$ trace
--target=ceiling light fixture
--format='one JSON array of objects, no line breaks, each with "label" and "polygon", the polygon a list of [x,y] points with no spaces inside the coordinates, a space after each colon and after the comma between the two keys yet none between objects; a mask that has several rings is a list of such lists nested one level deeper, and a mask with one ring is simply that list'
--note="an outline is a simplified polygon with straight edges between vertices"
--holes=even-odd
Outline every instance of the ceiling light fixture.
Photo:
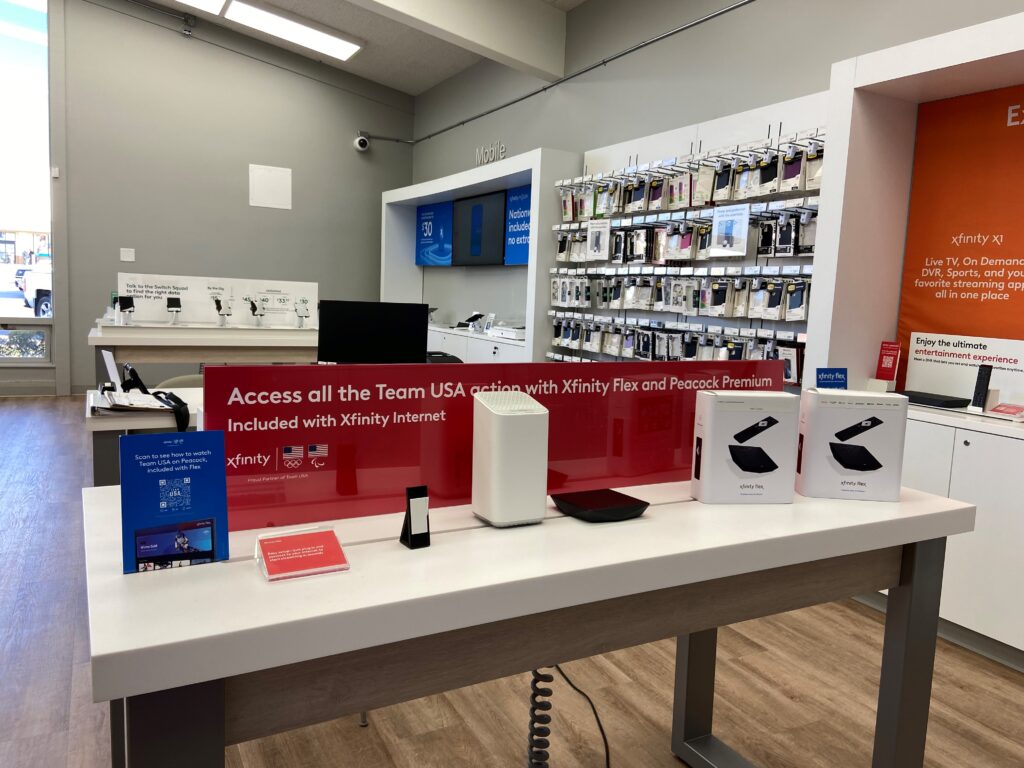
[{"label": "ceiling light fixture", "polygon": [[188,6],[213,15],[220,15],[226,0],[177,0],[180,4]]},{"label": "ceiling light fixture", "polygon": [[290,42],[305,48],[322,53],[337,60],[346,61],[362,47],[361,45],[305,24],[249,4],[232,0],[224,15],[226,19]]}]

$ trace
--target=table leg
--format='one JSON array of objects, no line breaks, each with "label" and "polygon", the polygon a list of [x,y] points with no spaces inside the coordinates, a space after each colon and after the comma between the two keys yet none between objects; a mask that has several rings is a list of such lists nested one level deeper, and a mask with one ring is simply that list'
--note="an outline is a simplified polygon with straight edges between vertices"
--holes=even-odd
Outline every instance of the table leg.
[{"label": "table leg", "polygon": [[755,768],[752,764],[714,736],[712,730],[717,644],[717,629],[711,629],[677,637],[675,696],[673,717],[672,752],[691,768]]},{"label": "table leg", "polygon": [[126,768],[125,755],[124,699],[110,700],[110,714],[111,764],[112,768]]},{"label": "table leg", "polygon": [[104,359],[103,360],[102,350],[112,351],[108,348],[95,347],[94,354],[96,377],[96,382],[97,386],[107,381],[109,377]]},{"label": "table leg", "polygon": [[92,435],[93,459],[93,486],[115,485],[119,484],[119,438],[122,433],[117,431],[94,431]]},{"label": "table leg", "polygon": [[128,698],[125,702],[125,716],[127,768],[179,768],[184,765],[194,768],[223,768],[225,740],[225,700],[223,680],[217,680]]},{"label": "table leg", "polygon": [[883,652],[872,767],[877,768],[919,768],[923,765],[928,722],[946,541],[942,538],[904,546],[899,585],[888,592]]}]

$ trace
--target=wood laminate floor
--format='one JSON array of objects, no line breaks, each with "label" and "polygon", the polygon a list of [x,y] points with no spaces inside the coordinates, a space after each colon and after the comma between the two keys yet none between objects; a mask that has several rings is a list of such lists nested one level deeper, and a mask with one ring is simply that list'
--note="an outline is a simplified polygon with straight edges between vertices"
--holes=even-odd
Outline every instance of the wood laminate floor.
[{"label": "wood laminate floor", "polygon": [[[91,447],[83,427],[81,398],[0,399],[0,765],[4,768],[83,768],[109,765],[107,706],[91,703],[83,564],[80,488],[91,479]],[[881,615],[851,600],[735,625],[720,631],[716,733],[763,768],[852,768],[869,766],[882,637]],[[523,766],[525,759],[528,676],[517,676],[372,712],[370,728],[360,728],[354,716],[230,748],[226,754],[230,768],[421,768],[425,766]],[[927,753],[929,768],[1021,768],[1024,764],[1024,676],[943,641],[939,642]],[[614,767],[680,766],[668,750],[675,643],[666,641],[567,664],[564,669],[594,698],[608,730]],[[560,681],[555,680],[552,768],[602,767],[601,743],[586,703]]]}]

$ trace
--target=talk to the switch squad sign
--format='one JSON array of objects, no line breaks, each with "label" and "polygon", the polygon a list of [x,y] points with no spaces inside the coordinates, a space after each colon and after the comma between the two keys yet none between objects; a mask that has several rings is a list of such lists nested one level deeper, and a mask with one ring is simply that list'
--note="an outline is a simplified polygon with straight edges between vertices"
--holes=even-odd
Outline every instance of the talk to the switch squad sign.
[{"label": "talk to the switch squad sign", "polygon": [[[1024,340],[1024,221],[1020,214],[1021,180],[1024,176],[1024,108],[1024,85],[922,104],[919,110],[898,335],[907,361],[912,333]],[[974,156],[969,148],[983,148],[983,157]]]},{"label": "talk to the switch squad sign", "polygon": [[682,480],[689,478],[695,393],[699,389],[782,389],[782,364],[777,361],[608,363],[596,366],[562,363],[461,365],[329,366],[206,366],[205,371],[204,417],[206,429],[224,429],[228,482],[229,526],[238,530],[401,511],[408,486],[428,485],[432,507],[468,503],[471,483],[473,392],[485,390],[520,390],[530,393],[549,410],[549,489],[566,491]]}]

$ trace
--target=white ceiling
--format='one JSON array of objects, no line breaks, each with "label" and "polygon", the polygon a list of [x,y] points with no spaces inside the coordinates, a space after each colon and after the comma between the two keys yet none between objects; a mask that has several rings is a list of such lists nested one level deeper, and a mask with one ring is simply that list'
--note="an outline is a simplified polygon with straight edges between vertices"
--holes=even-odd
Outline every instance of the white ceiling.
[{"label": "white ceiling", "polygon": [[340,69],[415,96],[480,61],[480,56],[426,33],[357,6],[345,0],[273,0],[273,5],[324,25],[367,44],[345,64],[336,64]]},{"label": "white ceiling", "polygon": [[[341,35],[365,43],[364,47],[345,63],[328,60],[324,62],[342,70],[411,95],[418,95],[477,63],[482,57],[471,50],[363,7],[347,0],[261,0],[261,4],[283,10],[338,31]],[[241,33],[274,41],[267,37],[217,16],[204,13],[173,0],[160,0],[215,24],[230,27]],[[585,0],[542,0],[547,4],[565,12],[582,4]],[[286,43],[275,43],[302,53],[307,53]]]}]

